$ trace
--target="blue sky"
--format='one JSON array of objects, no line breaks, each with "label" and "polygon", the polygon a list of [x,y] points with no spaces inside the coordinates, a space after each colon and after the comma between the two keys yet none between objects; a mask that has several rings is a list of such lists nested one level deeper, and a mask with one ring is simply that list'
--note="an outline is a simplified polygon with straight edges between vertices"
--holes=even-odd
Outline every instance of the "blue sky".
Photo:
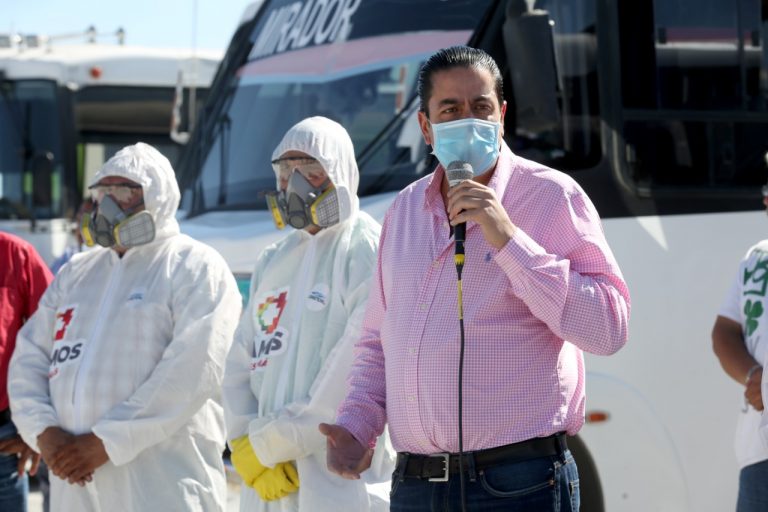
[{"label": "blue sky", "polygon": [[[251,0],[24,0],[0,0],[0,33],[11,33],[52,35],[84,32],[92,24],[99,33],[112,34],[121,26],[126,32],[126,44],[170,48],[191,48],[194,44],[197,48],[224,51],[244,11]],[[115,38],[111,36],[99,39],[104,42],[114,42]],[[85,39],[77,39],[78,44]]]}]

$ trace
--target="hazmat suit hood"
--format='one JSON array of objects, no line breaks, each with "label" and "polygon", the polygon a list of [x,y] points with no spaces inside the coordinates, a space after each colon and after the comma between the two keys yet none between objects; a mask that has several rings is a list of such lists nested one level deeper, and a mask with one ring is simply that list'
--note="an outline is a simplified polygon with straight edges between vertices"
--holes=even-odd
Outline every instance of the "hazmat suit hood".
[{"label": "hazmat suit hood", "polygon": [[[359,173],[355,157],[354,148],[350,137],[345,128],[336,122],[324,117],[317,116],[304,119],[289,129],[273,152],[272,160],[278,159],[285,153],[292,150],[304,152],[316,159],[323,167],[336,188],[339,204],[339,219],[340,223],[352,217],[359,210],[359,201],[357,197],[357,192],[359,180]],[[279,190],[279,179],[276,174],[276,182]]]},{"label": "hazmat suit hood", "polygon": [[163,239],[180,233],[180,228],[175,216],[180,200],[180,193],[174,171],[168,159],[152,146],[141,142],[134,145],[124,147],[108,160],[96,174],[89,186],[95,185],[102,179],[109,176],[117,176],[126,178],[142,186],[145,208],[152,216],[154,220],[156,233],[155,240]]}]

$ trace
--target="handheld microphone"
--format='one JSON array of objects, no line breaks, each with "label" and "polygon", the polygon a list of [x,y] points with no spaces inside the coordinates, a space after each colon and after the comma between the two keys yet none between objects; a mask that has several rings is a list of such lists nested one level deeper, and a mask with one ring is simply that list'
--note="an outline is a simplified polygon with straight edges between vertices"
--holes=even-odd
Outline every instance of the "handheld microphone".
[{"label": "handheld microphone", "polygon": [[[446,169],[446,175],[450,187],[453,187],[466,180],[472,179],[474,176],[473,168],[468,162],[457,160],[450,163]],[[454,227],[454,241],[458,244],[459,242],[464,243],[466,239],[466,223],[462,222]]]}]

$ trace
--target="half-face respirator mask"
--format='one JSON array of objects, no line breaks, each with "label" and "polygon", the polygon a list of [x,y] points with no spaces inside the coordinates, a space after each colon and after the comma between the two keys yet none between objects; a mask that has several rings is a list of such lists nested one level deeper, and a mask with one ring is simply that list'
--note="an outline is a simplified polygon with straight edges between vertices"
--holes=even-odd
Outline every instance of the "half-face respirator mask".
[{"label": "half-face respirator mask", "polygon": [[98,205],[92,213],[83,215],[80,227],[85,244],[90,247],[96,244],[106,247],[120,246],[126,248],[142,245],[151,242],[155,236],[155,225],[151,214],[145,210],[134,213],[124,211],[111,196],[106,194],[98,200]]},{"label": "half-face respirator mask", "polygon": [[278,229],[283,229],[287,224],[297,229],[303,229],[311,225],[325,228],[339,223],[339,208],[337,191],[329,178],[324,183],[316,188],[298,171],[292,171],[287,186],[285,190],[267,192],[266,197],[268,206]]}]

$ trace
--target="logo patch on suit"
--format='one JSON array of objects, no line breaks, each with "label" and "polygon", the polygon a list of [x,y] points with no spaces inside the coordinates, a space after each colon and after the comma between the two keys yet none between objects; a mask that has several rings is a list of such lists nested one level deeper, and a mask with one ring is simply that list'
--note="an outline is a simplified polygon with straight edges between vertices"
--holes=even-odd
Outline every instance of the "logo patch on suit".
[{"label": "logo patch on suit", "polygon": [[280,318],[284,311],[287,301],[288,289],[277,290],[258,303],[255,310],[256,322],[259,328],[266,334],[271,334],[275,332],[279,323]]},{"label": "logo patch on suit", "polygon": [[282,328],[278,328],[271,336],[255,336],[253,342],[250,369],[252,371],[265,371],[269,363],[270,358],[277,356],[286,351],[289,337],[288,331]]},{"label": "logo patch on suit", "polygon": [[288,342],[288,331],[279,325],[280,319],[286,308],[289,288],[286,287],[268,292],[255,302],[254,323],[256,330],[253,340],[250,368],[251,371],[265,371],[270,359],[284,352]]},{"label": "logo patch on suit", "polygon": [[73,305],[69,306],[65,306],[57,311],[55,317],[56,320],[54,330],[54,342],[63,340],[66,334],[67,329],[72,322],[76,315],[76,311],[77,307]]},{"label": "logo patch on suit", "polygon": [[306,307],[311,311],[319,311],[325,308],[328,304],[330,292],[329,286],[323,283],[317,283],[312,289],[306,299]]},{"label": "logo patch on suit", "polygon": [[70,341],[64,340],[54,345],[54,349],[51,358],[48,375],[48,378],[52,380],[59,375],[60,369],[76,361],[82,354],[83,340],[78,340]]},{"label": "logo patch on suit", "polygon": [[143,301],[145,293],[146,292],[142,289],[136,289],[131,292],[128,297],[127,300],[128,303],[133,303]]}]

